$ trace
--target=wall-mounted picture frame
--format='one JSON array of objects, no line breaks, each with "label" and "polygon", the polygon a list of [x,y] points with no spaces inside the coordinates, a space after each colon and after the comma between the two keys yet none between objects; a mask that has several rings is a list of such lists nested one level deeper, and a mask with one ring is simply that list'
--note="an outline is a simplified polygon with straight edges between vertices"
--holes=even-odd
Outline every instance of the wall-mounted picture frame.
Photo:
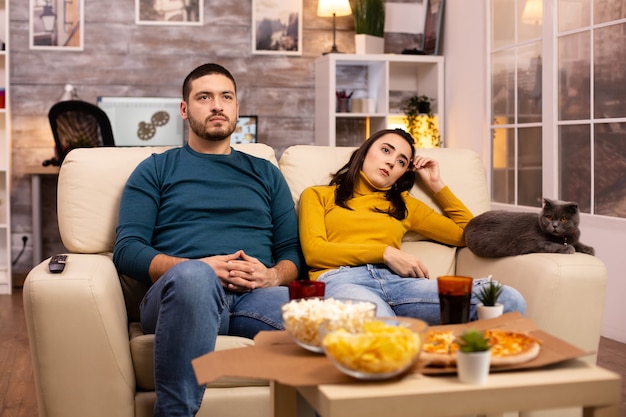
[{"label": "wall-mounted picture frame", "polygon": [[441,32],[443,23],[444,5],[444,0],[428,0],[428,3],[425,20],[424,39],[423,50],[426,55],[441,55]]},{"label": "wall-mounted picture frame", "polygon": [[231,136],[231,144],[252,143],[257,143],[258,116],[254,115],[239,115],[235,131]]},{"label": "wall-mounted picture frame", "polygon": [[302,55],[302,28],[303,0],[252,0],[252,54]]},{"label": "wall-mounted picture frame", "polygon": [[204,0],[135,0],[135,21],[137,25],[177,25],[175,26],[185,25],[198,26],[203,24],[203,20]]},{"label": "wall-mounted picture frame", "polygon": [[71,50],[83,51],[84,7],[84,0],[30,0],[29,15],[29,43],[30,49],[52,49],[73,51]]}]

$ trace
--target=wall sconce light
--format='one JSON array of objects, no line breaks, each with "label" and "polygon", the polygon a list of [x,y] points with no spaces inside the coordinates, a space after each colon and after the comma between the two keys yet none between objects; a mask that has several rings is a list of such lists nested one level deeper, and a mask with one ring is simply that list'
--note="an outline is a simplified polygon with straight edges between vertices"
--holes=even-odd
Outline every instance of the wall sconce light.
[{"label": "wall sconce light", "polygon": [[333,44],[331,50],[323,54],[334,53],[339,53],[336,44],[336,16],[345,16],[350,15],[352,11],[348,0],[319,0],[318,4],[317,15],[321,17],[333,17]]},{"label": "wall sconce light", "polygon": [[44,5],[42,15],[41,13],[40,18],[43,24],[45,31],[49,33],[53,32],[55,28],[56,19],[56,15],[53,11],[52,7],[50,4],[50,0],[46,0],[46,5]]}]

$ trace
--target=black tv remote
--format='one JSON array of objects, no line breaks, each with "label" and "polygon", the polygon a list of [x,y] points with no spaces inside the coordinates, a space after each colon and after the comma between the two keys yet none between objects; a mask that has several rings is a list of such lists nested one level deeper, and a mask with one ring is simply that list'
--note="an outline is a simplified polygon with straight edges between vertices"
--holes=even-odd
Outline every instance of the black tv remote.
[{"label": "black tv remote", "polygon": [[51,273],[59,273],[63,272],[66,263],[67,257],[67,255],[55,255],[50,258],[49,265],[49,269]]}]

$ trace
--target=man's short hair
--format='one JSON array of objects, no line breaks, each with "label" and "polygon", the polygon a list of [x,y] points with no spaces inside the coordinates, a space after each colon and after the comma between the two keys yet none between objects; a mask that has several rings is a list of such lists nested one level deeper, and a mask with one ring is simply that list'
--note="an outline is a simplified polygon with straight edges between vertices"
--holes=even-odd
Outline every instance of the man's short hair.
[{"label": "man's short hair", "polygon": [[182,93],[184,101],[187,103],[191,89],[191,83],[195,80],[204,76],[214,74],[220,74],[228,78],[232,81],[235,88],[235,94],[237,89],[235,80],[231,73],[225,68],[219,64],[211,63],[206,63],[196,68],[188,74],[183,83]]}]

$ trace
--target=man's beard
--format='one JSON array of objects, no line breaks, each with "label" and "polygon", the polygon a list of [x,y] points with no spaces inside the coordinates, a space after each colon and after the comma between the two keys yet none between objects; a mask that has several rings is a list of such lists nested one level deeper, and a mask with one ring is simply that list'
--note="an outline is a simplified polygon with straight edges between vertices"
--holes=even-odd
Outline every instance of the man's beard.
[{"label": "man's beard", "polygon": [[217,114],[211,114],[202,122],[190,115],[188,116],[189,127],[198,137],[210,141],[221,141],[229,137],[236,129],[236,119],[233,123],[228,116],[221,114],[222,117],[226,118],[226,125],[220,128],[214,128],[211,132],[206,128],[210,118]]}]

